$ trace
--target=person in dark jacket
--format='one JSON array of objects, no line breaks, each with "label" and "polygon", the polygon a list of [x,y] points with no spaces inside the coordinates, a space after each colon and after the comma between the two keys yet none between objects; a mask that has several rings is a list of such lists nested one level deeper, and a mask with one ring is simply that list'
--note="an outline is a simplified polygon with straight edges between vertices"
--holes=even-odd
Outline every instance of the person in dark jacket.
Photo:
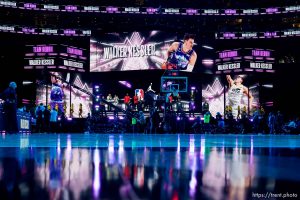
[{"label": "person in dark jacket", "polygon": [[5,122],[5,129],[7,133],[16,133],[18,132],[17,119],[17,113],[16,115],[17,109],[17,96],[16,92],[17,84],[14,82],[10,82],[9,87],[6,89],[4,91],[1,95],[1,97],[4,101]]}]

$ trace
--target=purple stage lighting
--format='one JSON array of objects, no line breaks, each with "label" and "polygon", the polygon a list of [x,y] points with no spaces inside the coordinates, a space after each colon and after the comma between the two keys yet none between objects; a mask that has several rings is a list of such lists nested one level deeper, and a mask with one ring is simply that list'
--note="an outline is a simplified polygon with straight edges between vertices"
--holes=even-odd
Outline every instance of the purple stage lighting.
[{"label": "purple stage lighting", "polygon": [[118,82],[128,88],[132,88],[132,85],[127,81],[118,81]]},{"label": "purple stage lighting", "polygon": [[203,65],[206,66],[212,66],[214,63],[215,62],[211,59],[203,59],[202,62]]}]

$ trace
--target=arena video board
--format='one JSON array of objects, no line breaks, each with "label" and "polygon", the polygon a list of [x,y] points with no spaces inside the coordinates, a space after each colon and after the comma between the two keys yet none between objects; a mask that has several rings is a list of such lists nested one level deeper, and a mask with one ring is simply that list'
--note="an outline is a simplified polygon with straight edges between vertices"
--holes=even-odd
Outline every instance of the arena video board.
[{"label": "arena video board", "polygon": [[36,45],[25,45],[24,69],[67,69],[65,70],[84,72],[86,67],[87,53],[85,49],[62,44],[40,44]]},{"label": "arena video board", "polygon": [[61,79],[64,79],[70,82],[70,83],[91,93],[92,92],[92,88],[89,83],[83,80],[82,74],[78,73],[54,72],[50,72],[51,84],[46,85],[44,84],[38,84],[36,95],[36,103],[43,103],[44,105],[48,104],[51,109],[55,107],[58,111],[59,115],[65,114],[66,117],[82,118],[88,116],[88,113],[91,113],[92,97],[89,95],[74,87],[73,87],[66,83],[61,81]]},{"label": "arena video board", "polygon": [[[167,61],[168,57],[167,51],[174,41],[175,42],[183,43],[183,35],[178,37],[174,33],[170,33],[159,31],[151,31],[147,32],[137,32],[109,33],[105,33],[92,37],[90,45],[90,72],[124,71],[135,70],[143,70],[164,69],[163,64]],[[186,69],[182,69],[182,71],[187,71]],[[193,47],[193,52],[196,52]],[[192,71],[193,69],[188,71]]]},{"label": "arena video board", "polygon": [[216,73],[218,74],[223,73],[227,74],[232,72],[239,73],[243,71],[246,72],[270,72],[275,73],[274,63],[275,63],[274,51],[269,49],[249,48],[244,48],[242,49],[235,49],[219,51],[217,53],[217,58],[215,59],[216,67]]},{"label": "arena video board", "polygon": [[260,106],[259,89],[259,80],[258,76],[251,74],[237,74],[233,76],[229,75],[218,75],[213,77],[209,80],[205,80],[202,85],[202,103],[204,104],[205,102],[209,104],[209,110],[214,117],[218,111],[224,117],[226,111],[226,107],[230,106],[234,119],[240,118],[243,110],[252,114],[256,107]]}]

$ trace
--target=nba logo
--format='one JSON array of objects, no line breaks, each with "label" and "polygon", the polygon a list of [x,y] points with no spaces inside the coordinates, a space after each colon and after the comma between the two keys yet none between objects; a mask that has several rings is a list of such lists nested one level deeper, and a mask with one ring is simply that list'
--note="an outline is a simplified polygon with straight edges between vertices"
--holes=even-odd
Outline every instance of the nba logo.
[{"label": "nba logo", "polygon": [[140,100],[144,100],[144,90],[142,89],[135,89],[135,94],[138,98]]}]

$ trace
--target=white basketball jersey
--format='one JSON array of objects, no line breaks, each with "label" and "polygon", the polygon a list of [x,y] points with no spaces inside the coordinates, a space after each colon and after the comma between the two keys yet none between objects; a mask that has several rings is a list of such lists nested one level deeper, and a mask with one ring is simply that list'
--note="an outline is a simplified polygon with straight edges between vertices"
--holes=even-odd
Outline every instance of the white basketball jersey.
[{"label": "white basketball jersey", "polygon": [[241,102],[243,95],[243,87],[245,86],[241,85],[237,85],[233,84],[229,90],[228,93],[228,104],[232,106],[237,106],[241,104]]}]

